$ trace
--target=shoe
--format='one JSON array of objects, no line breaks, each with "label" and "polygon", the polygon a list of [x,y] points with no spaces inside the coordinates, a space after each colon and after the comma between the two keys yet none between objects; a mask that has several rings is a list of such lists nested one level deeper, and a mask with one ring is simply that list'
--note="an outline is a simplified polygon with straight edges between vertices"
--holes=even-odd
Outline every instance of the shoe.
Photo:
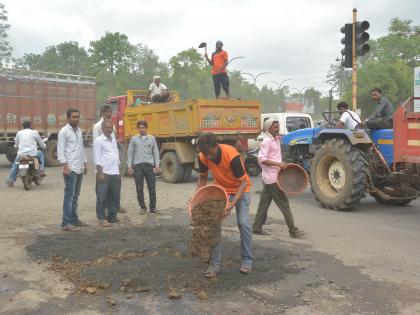
[{"label": "shoe", "polygon": [[120,206],[117,212],[120,213],[127,213],[127,210],[126,210]]},{"label": "shoe", "polygon": [[251,274],[252,272],[252,265],[248,266],[249,265],[242,265],[240,269],[240,273],[245,274]]},{"label": "shoe", "polygon": [[110,223],[120,223],[121,221],[116,217],[112,219],[109,218],[108,221]]},{"label": "shoe", "polygon": [[99,224],[100,226],[106,228],[104,227],[109,227],[110,225],[108,221],[104,219],[100,219],[102,220],[99,220]]},{"label": "shoe", "polygon": [[295,229],[291,231],[289,231],[289,236],[292,238],[300,238],[306,234],[305,232],[297,228],[293,228]]},{"label": "shoe", "polygon": [[151,213],[156,214],[160,214],[161,212],[155,209],[151,209],[150,212]]},{"label": "shoe", "polygon": [[270,233],[265,231],[261,229],[257,230],[253,230],[252,233],[258,235],[270,235]]},{"label": "shoe", "polygon": [[9,180],[6,181],[8,182],[6,182],[9,187],[13,187],[14,186],[14,182],[13,182]]},{"label": "shoe", "polygon": [[147,210],[147,208],[141,208],[141,209],[139,213],[141,215],[145,215]]},{"label": "shoe", "polygon": [[48,175],[45,173],[46,172],[41,170],[40,172],[40,176],[42,177],[46,177]]},{"label": "shoe", "polygon": [[209,266],[204,275],[204,277],[208,279],[215,278],[217,276],[217,272],[213,267]]},{"label": "shoe", "polygon": [[62,227],[62,231],[69,232],[76,232],[80,231],[80,228],[74,226],[69,224],[70,225],[65,225],[67,226]]},{"label": "shoe", "polygon": [[79,220],[74,223],[72,225],[77,227],[88,226],[90,225],[80,220]]}]

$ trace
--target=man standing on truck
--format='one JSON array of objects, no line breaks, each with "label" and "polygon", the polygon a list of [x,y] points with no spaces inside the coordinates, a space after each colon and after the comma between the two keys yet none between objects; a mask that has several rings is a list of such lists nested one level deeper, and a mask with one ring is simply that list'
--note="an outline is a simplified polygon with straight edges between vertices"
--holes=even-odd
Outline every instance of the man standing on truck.
[{"label": "man standing on truck", "polygon": [[216,42],[216,51],[212,53],[211,59],[209,59],[207,53],[204,55],[207,61],[212,67],[212,71],[213,81],[216,99],[220,97],[221,88],[223,88],[227,98],[230,98],[229,83],[229,79],[226,68],[228,64],[228,53],[222,49],[223,44],[220,40]]},{"label": "man standing on truck", "polygon": [[377,107],[374,113],[368,117],[365,121],[362,122],[362,125],[367,127],[369,129],[393,129],[393,115],[394,111],[391,103],[386,97],[382,96],[382,90],[378,88],[373,88],[370,92],[371,97],[374,101],[378,102]]},{"label": "man standing on truck", "polygon": [[338,122],[336,123],[336,127],[340,128],[344,127],[344,128],[353,130],[358,128],[358,127],[361,122],[361,120],[358,114],[348,109],[349,107],[347,103],[345,102],[339,102],[337,105],[337,109],[340,113],[341,115]]},{"label": "man standing on truck", "polygon": [[253,226],[253,234],[266,235],[270,234],[262,230],[262,227],[266,222],[268,210],[273,199],[277,206],[282,212],[289,230],[290,237],[294,238],[298,238],[306,234],[294,225],[294,219],[290,208],[288,199],[284,192],[280,190],[277,184],[278,172],[287,168],[287,164],[283,163],[282,160],[279,135],[279,122],[274,120],[273,118],[269,118],[264,123],[264,130],[268,136],[261,142],[258,158],[262,171],[263,190],[261,194],[257,212]]},{"label": "man standing on truck", "polygon": [[63,219],[61,226],[63,231],[74,232],[81,231],[78,227],[87,225],[79,219],[77,212],[78,202],[78,198],[80,194],[83,175],[87,173],[87,161],[84,148],[82,131],[79,126],[80,118],[80,110],[71,108],[66,112],[68,122],[60,131],[58,135],[57,152],[58,159],[62,165],[64,181]]},{"label": "man standing on truck", "polygon": [[161,77],[159,76],[154,76],[153,78],[153,82],[150,84],[148,92],[146,98],[154,103],[164,103],[169,101],[169,98],[170,94],[166,86],[162,83],[161,82]]},{"label": "man standing on truck", "polygon": [[[218,144],[216,136],[212,133],[207,133],[200,136],[197,142],[199,150],[199,177],[196,190],[207,185],[208,171],[210,170],[214,178],[214,183],[223,187],[228,194],[230,202],[225,210],[225,214],[227,217],[235,206],[241,242],[241,248],[240,252],[242,260],[240,272],[244,274],[250,274],[252,271],[252,234],[249,219],[250,192],[251,184],[249,177],[246,173],[242,160],[238,152],[234,147],[223,144]],[[210,278],[215,277],[220,270],[221,266],[222,254],[221,237],[218,237],[219,241],[214,247],[207,271],[205,273],[205,278]]]},{"label": "man standing on truck", "polygon": [[[102,227],[108,227],[110,223],[116,223],[120,221],[117,218],[117,212],[119,204],[121,187],[121,179],[119,169],[119,153],[115,136],[113,130],[114,126],[111,120],[104,120],[102,123],[102,134],[95,140],[93,145],[94,161],[96,168],[96,193],[97,197],[96,202],[96,212],[99,223]],[[105,208],[108,207],[108,215],[105,214]]]},{"label": "man standing on truck", "polygon": [[134,178],[136,187],[137,197],[140,208],[140,215],[146,214],[147,208],[144,199],[144,179],[146,179],[147,186],[149,193],[149,209],[151,213],[159,213],[156,208],[156,179],[155,172],[160,172],[160,166],[159,151],[156,140],[152,135],[147,134],[148,125],[146,121],[140,120],[137,124],[139,135],[133,136],[130,140],[127,153],[128,159],[127,163],[128,169],[128,173],[131,177],[134,173]]},{"label": "man standing on truck", "polygon": [[18,150],[17,155],[12,166],[9,177],[7,181],[7,186],[12,187],[17,178],[18,172],[18,165],[17,163],[20,157],[26,155],[37,158],[40,163],[40,176],[44,176],[44,156],[42,151],[38,150],[38,145],[42,149],[46,149],[46,144],[42,140],[38,132],[38,131],[32,129],[31,121],[26,121],[22,123],[23,130],[18,131],[16,135],[15,146]]}]

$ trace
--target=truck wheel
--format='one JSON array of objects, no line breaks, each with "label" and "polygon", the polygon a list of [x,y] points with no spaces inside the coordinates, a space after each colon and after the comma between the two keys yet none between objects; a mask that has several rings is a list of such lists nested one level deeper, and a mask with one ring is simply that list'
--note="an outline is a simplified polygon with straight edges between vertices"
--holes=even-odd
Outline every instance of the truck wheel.
[{"label": "truck wheel", "polygon": [[14,163],[14,159],[15,160],[17,155],[16,151],[12,150],[8,150],[6,153],[6,157],[7,159],[10,163]]},{"label": "truck wheel", "polygon": [[47,143],[45,158],[46,165],[50,167],[56,167],[61,165],[57,158],[57,140],[49,140]]},{"label": "truck wheel", "polygon": [[161,170],[162,176],[165,182],[172,183],[178,183],[182,181],[184,177],[184,169],[182,164],[180,164],[175,152],[166,152],[163,156],[161,160]]},{"label": "truck wheel", "polygon": [[365,197],[368,184],[368,164],[360,151],[349,143],[343,139],[332,139],[325,142],[315,155],[311,168],[311,177],[312,190],[317,200],[323,207],[336,210],[351,210],[355,205],[359,203],[361,198]]},{"label": "truck wheel", "polygon": [[192,164],[184,164],[183,167],[184,168],[184,172],[182,182],[189,182],[191,178],[192,172]]}]

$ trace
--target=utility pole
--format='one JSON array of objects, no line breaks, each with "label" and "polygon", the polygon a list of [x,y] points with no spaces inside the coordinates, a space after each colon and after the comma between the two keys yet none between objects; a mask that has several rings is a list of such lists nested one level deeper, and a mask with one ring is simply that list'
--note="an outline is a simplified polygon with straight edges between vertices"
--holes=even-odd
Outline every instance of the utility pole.
[{"label": "utility pole", "polygon": [[352,75],[352,107],[354,112],[356,112],[357,106],[357,74],[356,53],[357,55],[356,46],[356,28],[357,14],[357,10],[355,7],[353,10],[352,41],[352,70],[353,68]]},{"label": "utility pole", "polygon": [[331,120],[332,103],[333,95],[332,93],[333,91],[331,88],[329,91],[329,96],[328,103],[329,109],[327,110],[331,113],[328,113],[328,119]]}]

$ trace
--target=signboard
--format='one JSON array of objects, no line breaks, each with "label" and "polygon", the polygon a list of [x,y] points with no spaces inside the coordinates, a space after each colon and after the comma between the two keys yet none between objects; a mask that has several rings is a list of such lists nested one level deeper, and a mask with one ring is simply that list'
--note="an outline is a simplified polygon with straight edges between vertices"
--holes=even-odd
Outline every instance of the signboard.
[{"label": "signboard", "polygon": [[[420,99],[420,67],[416,67],[414,70],[414,97],[419,97]],[[420,112],[420,100],[414,100],[414,112]]]}]

